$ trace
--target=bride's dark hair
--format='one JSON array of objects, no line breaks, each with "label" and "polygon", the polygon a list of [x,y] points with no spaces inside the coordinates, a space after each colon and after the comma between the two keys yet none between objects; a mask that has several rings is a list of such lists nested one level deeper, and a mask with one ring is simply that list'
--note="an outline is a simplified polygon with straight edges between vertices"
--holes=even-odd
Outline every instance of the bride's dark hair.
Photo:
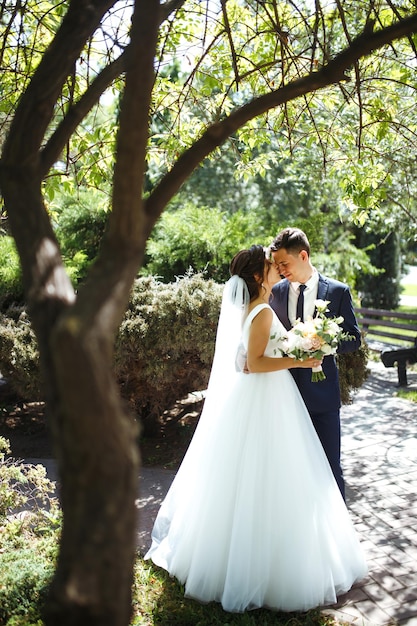
[{"label": "bride's dark hair", "polygon": [[263,278],[265,267],[265,263],[266,259],[264,246],[260,245],[253,245],[248,249],[242,250],[235,255],[230,264],[230,272],[231,276],[236,275],[242,278],[246,283],[249,293],[250,300],[252,300],[259,295],[259,283],[255,277],[255,274]]}]

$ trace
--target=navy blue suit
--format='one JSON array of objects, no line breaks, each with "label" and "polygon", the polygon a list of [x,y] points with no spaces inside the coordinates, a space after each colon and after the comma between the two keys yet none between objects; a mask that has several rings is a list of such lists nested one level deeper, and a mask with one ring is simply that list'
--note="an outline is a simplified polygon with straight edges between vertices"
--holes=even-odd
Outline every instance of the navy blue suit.
[{"label": "navy blue suit", "polygon": [[[303,398],[322,444],[341,492],[344,498],[344,481],[340,461],[340,409],[341,403],[338,371],[334,355],[329,355],[324,358],[322,366],[326,377],[325,381],[311,382],[311,370],[304,368],[290,368],[291,372]],[[356,319],[349,287],[345,284],[319,274],[317,299],[329,301],[327,316],[332,317],[343,316],[344,320],[342,325],[344,330],[354,337],[353,340],[340,342],[338,353],[351,352],[357,350],[361,342],[360,331]],[[291,324],[288,315],[288,296],[290,285],[288,280],[284,279],[273,287],[270,302],[271,306],[286,329],[290,330]]]}]

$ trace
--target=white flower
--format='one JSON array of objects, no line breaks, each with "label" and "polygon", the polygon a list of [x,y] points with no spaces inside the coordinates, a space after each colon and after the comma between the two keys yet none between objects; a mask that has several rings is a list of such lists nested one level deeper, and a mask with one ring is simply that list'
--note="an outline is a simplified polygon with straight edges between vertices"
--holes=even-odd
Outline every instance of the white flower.
[{"label": "white flower", "polygon": [[320,299],[316,299],[314,304],[318,312],[322,312],[323,313],[327,311],[328,311],[328,304],[330,304],[330,301]]},{"label": "white flower", "polygon": [[[353,338],[342,330],[340,325],[343,321],[343,317],[331,318],[326,317],[325,312],[330,310],[328,308],[329,301],[317,299],[315,302],[317,313],[314,318],[309,318],[304,322],[297,322],[292,329],[288,331],[284,337],[278,337],[272,336],[271,339],[279,340],[279,348],[283,354],[299,360],[303,360],[312,356],[321,359],[326,356],[336,353],[339,341]],[[312,382],[326,379],[321,367],[314,369],[312,373]]]},{"label": "white flower", "polygon": [[328,329],[331,334],[335,336],[337,336],[340,331],[340,327],[339,324],[343,322],[343,317],[338,317],[340,318],[330,319],[328,325]]},{"label": "white flower", "polygon": [[334,354],[336,351],[331,345],[327,344],[323,344],[321,348],[321,352],[323,352],[324,356],[331,355],[329,354]]}]

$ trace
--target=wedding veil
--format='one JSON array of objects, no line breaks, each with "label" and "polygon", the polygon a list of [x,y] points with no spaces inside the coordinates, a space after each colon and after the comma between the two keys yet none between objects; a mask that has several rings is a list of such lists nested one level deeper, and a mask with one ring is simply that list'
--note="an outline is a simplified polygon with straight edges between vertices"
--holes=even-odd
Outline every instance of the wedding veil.
[{"label": "wedding veil", "polygon": [[250,297],[246,283],[241,277],[234,275],[227,282],[224,288],[217,331],[215,352],[206,397],[204,409],[209,405],[220,402],[229,389],[233,378],[236,374],[236,360],[241,342],[242,326],[247,316]]}]

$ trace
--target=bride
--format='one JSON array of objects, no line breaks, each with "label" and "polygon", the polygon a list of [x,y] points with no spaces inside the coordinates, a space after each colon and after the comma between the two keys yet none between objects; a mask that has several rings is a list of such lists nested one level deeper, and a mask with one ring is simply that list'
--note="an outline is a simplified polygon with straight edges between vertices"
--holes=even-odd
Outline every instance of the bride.
[{"label": "bride", "polygon": [[[272,336],[283,336],[286,331],[268,304],[272,286],[280,279],[275,265],[267,259],[263,246],[255,245],[248,250],[241,250],[230,263],[231,278],[225,285],[216,341],[216,349],[205,403],[199,423],[184,459],[157,516],[152,533],[152,545],[145,556],[185,584],[185,595],[201,602],[219,601],[226,611],[237,612],[263,607],[285,611],[307,610],[314,607],[335,603],[338,595],[346,592],[368,572],[355,530],[303,401],[288,369],[292,367],[313,367],[321,363],[315,359],[299,361],[281,355]],[[235,362],[240,342],[247,352],[246,373],[236,370]]]}]

